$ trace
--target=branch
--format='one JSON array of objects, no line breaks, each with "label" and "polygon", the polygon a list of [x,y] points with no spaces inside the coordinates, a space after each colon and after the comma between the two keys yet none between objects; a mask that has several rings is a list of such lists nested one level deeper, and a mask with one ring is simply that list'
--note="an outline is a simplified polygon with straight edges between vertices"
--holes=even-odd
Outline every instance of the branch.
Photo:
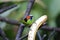
[{"label": "branch", "polygon": [[3,39],[4,40],[8,40],[8,39],[5,34],[3,30],[0,28],[0,35]]},{"label": "branch", "polygon": [[7,7],[3,7],[5,8],[0,9],[0,14],[2,14],[4,12],[17,6],[18,5],[14,4]]},{"label": "branch", "polygon": [[48,35],[44,34],[42,38],[42,40],[44,40],[44,38]]},{"label": "branch", "polygon": [[20,25],[20,23],[18,21],[6,18],[0,16],[0,21],[9,23],[10,24],[16,25]]},{"label": "branch", "polygon": [[19,40],[23,40],[24,38],[28,37],[28,34],[25,35],[20,38],[19,39]]},{"label": "branch", "polygon": [[23,29],[24,29],[24,24],[20,24],[16,37],[16,39],[14,40],[19,40],[20,36],[21,37]]},{"label": "branch", "polygon": [[43,30],[52,31],[55,29],[56,32],[60,32],[60,28],[52,28],[47,26],[43,26],[41,29]]},{"label": "branch", "polygon": [[37,35],[39,39],[39,40],[43,40],[42,39],[41,35],[38,29]]},{"label": "branch", "polygon": [[48,37],[48,40],[51,40],[52,36],[53,38],[55,34],[55,28],[50,34]]},{"label": "branch", "polygon": [[29,0],[29,1],[26,12],[25,13],[24,18],[25,20],[26,16],[30,15],[31,10],[35,1],[36,0]]}]

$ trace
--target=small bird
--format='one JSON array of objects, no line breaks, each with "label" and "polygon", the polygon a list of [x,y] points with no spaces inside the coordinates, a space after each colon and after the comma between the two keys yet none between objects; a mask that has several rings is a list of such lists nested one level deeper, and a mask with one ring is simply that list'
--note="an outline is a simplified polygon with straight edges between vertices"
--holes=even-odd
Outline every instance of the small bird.
[{"label": "small bird", "polygon": [[29,20],[32,20],[32,17],[34,16],[30,15],[28,16],[23,20],[26,22]]},{"label": "small bird", "polygon": [[32,24],[32,20],[33,16],[32,15],[28,15],[24,20],[26,24]]}]

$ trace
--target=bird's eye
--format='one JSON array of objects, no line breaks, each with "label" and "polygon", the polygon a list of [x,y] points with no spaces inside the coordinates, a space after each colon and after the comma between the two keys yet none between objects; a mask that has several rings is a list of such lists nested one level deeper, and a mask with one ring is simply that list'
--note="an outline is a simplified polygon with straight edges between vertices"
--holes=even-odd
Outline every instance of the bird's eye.
[{"label": "bird's eye", "polygon": [[32,20],[32,17],[29,18]]}]

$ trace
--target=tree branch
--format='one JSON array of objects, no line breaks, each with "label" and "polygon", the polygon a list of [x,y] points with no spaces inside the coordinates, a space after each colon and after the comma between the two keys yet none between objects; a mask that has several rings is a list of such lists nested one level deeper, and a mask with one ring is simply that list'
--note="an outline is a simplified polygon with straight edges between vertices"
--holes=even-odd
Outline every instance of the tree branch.
[{"label": "tree branch", "polygon": [[0,35],[3,39],[4,40],[8,40],[8,39],[5,34],[3,30],[0,28]]},{"label": "tree branch", "polygon": [[39,39],[39,40],[43,40],[42,39],[41,35],[38,29],[37,35]]},{"label": "tree branch", "polygon": [[29,0],[29,1],[26,12],[25,13],[24,18],[25,20],[26,16],[30,15],[31,10],[35,1],[36,0]]},{"label": "tree branch", "polygon": [[16,25],[20,25],[20,23],[18,21],[6,18],[0,16],[0,21],[9,23],[10,24]]},{"label": "tree branch", "polygon": [[48,31],[52,31],[55,30],[56,32],[60,32],[60,28],[52,28],[48,26],[44,26],[40,29]]},{"label": "tree branch", "polygon": [[1,14],[7,10],[11,9],[17,6],[18,5],[14,4],[7,7],[3,7],[5,8],[0,9],[0,14]]},{"label": "tree branch", "polygon": [[51,40],[52,36],[53,38],[55,34],[55,28],[50,34],[48,37],[48,40]]},{"label": "tree branch", "polygon": [[16,39],[14,40],[19,40],[20,36],[21,37],[23,29],[24,29],[24,24],[20,24],[16,37]]},{"label": "tree branch", "polygon": [[18,39],[20,39],[21,40],[29,36],[28,35],[27,33],[26,35],[25,35]]}]

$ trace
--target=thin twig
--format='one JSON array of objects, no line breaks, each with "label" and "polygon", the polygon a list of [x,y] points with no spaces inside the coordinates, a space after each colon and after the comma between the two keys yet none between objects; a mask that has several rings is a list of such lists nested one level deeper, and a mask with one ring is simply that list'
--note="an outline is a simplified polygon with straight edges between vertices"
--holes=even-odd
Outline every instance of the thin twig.
[{"label": "thin twig", "polygon": [[44,40],[44,38],[48,35],[44,34],[42,38],[42,40]]},{"label": "thin twig", "polygon": [[37,35],[39,39],[39,40],[43,40],[42,39],[41,35],[38,29]]},{"label": "thin twig", "polygon": [[4,40],[8,40],[8,37],[7,39],[6,35],[2,29],[0,27],[0,35],[3,39]]},{"label": "thin twig", "polygon": [[52,36],[53,38],[55,34],[55,28],[50,34],[48,38],[48,40],[51,40]]},{"label": "thin twig", "polygon": [[28,34],[25,35],[18,39],[22,40],[27,37],[28,37]]}]

